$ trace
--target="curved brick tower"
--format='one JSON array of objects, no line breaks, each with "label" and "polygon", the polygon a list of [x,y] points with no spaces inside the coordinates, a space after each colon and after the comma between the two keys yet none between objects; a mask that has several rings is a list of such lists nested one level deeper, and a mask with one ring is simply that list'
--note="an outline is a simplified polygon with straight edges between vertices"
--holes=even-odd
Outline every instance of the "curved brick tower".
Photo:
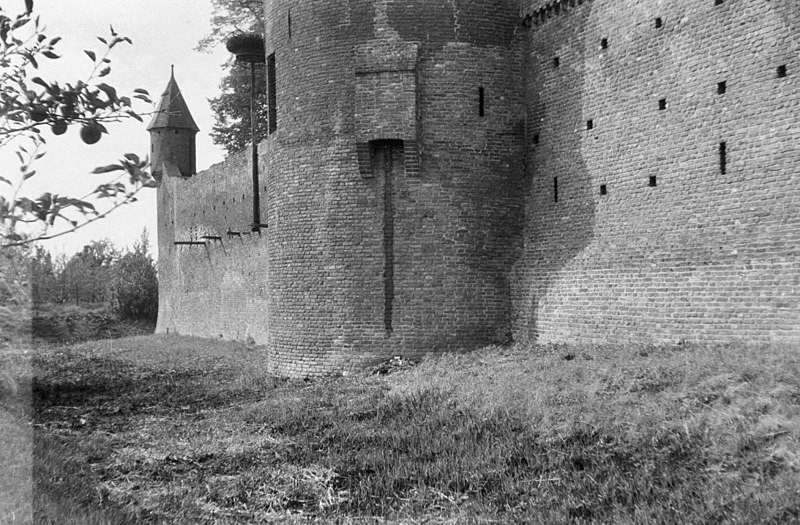
[{"label": "curved brick tower", "polygon": [[262,148],[268,182],[265,209],[269,224],[268,345],[276,373],[303,375],[341,369],[388,356],[474,348],[509,337],[511,315],[508,273],[520,241],[524,130],[524,90],[521,85],[523,29],[516,1],[265,0],[267,70],[272,132]]}]

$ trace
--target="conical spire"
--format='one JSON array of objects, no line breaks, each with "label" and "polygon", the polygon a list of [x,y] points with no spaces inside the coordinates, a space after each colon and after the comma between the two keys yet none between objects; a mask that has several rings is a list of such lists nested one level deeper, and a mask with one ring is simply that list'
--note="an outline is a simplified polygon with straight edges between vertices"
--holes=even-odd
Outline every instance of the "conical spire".
[{"label": "conical spire", "polygon": [[165,128],[176,129],[188,129],[197,132],[199,129],[196,124],[181,93],[174,76],[174,66],[172,66],[172,71],[170,79],[166,89],[162,95],[157,111],[147,129],[149,131],[155,129]]}]

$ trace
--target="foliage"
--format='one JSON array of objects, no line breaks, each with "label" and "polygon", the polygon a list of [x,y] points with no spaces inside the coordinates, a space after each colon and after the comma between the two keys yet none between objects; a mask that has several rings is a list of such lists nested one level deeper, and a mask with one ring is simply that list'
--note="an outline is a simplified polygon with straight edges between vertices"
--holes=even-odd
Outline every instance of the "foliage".
[{"label": "foliage", "polygon": [[120,319],[126,319],[156,321],[158,312],[158,284],[155,264],[149,253],[147,233],[145,229],[139,242],[135,245],[133,250],[123,255],[116,263],[114,267],[114,276],[112,288],[113,294],[112,302],[114,310]]},{"label": "foliage", "polygon": [[30,259],[31,291],[31,299],[34,305],[39,305],[46,302],[55,300],[59,295],[59,287],[56,264],[51,254],[45,249],[37,245],[32,248]]},{"label": "foliage", "polygon": [[[229,154],[240,151],[251,144],[251,126],[250,103],[251,77],[248,65],[235,65],[232,58],[226,65],[226,71],[220,84],[221,94],[209,101],[216,121],[211,134],[214,143],[224,147]],[[211,21],[212,33],[203,38],[196,49],[203,51],[224,43],[233,34],[245,32],[254,32],[263,33],[264,22],[263,5],[260,0],[213,0],[214,11]],[[266,78],[263,64],[256,64],[256,102],[257,114],[256,137],[259,142],[268,135],[268,119],[266,99]]]},{"label": "foliage", "polygon": [[33,384],[37,438],[35,504],[40,517],[66,523],[86,523],[89,514],[100,522],[239,523],[362,523],[366,515],[388,523],[790,523],[800,519],[798,484],[800,429],[800,358],[792,347],[522,347],[440,357],[384,376],[360,374],[309,382],[289,382],[265,378],[267,353],[244,345],[168,336],[91,343],[38,353]]},{"label": "foliage", "polygon": [[[233,65],[225,75],[220,84],[221,94],[209,101],[215,119],[215,123],[212,129],[211,136],[214,143],[223,147],[231,155],[249,146],[252,142],[250,104],[251,77],[248,65]],[[256,140],[260,141],[268,136],[268,109],[266,101],[266,84],[263,64],[255,64],[256,70]]]},{"label": "foliage", "polygon": [[[48,36],[38,17],[33,14],[33,0],[26,0],[26,11],[13,16],[0,8],[0,147],[16,147],[20,174],[17,180],[0,176],[0,186],[6,186],[9,197],[0,195],[0,237],[3,246],[22,245],[36,240],[56,237],[105,216],[120,205],[135,201],[135,194],[144,187],[154,187],[156,182],[144,169],[148,163],[129,153],[117,167],[127,173],[129,179],[120,181],[121,177],[82,197],[45,193],[38,197],[26,197],[21,194],[22,185],[37,174],[32,165],[43,156],[46,142],[43,129],[48,126],[53,135],[61,135],[73,126],[79,128],[81,137],[86,144],[95,144],[107,130],[105,124],[131,118],[142,121],[142,117],[133,109],[132,98],[152,103],[146,90],[136,89],[131,97],[121,94],[104,79],[111,71],[110,51],[117,45],[131,42],[129,38],[116,33],[112,26],[109,37],[97,37],[103,47],[99,52],[88,48],[84,52],[94,66],[86,78],[72,82],[64,83],[35,76],[40,61],[60,59],[56,49],[61,37]],[[89,198],[105,199],[113,203],[110,210],[99,211]],[[17,231],[20,224],[32,225],[40,228],[38,233],[26,235]],[[70,229],[53,234],[57,221],[59,226],[69,225]],[[114,169],[101,170],[94,173],[108,173]]]},{"label": "foliage", "polygon": [[77,304],[83,303],[101,303],[109,300],[115,265],[119,257],[119,252],[109,240],[93,241],[68,260],[65,266],[60,272],[63,285],[62,299],[73,301]]}]

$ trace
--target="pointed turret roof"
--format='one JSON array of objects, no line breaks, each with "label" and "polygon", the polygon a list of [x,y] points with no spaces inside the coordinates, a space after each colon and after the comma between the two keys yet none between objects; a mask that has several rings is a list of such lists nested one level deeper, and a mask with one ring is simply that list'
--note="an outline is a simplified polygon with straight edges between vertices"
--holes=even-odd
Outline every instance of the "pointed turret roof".
[{"label": "pointed turret roof", "polygon": [[156,113],[147,128],[149,130],[164,128],[179,129],[189,129],[197,132],[199,130],[192,116],[175,80],[173,66],[170,80],[162,96]]}]

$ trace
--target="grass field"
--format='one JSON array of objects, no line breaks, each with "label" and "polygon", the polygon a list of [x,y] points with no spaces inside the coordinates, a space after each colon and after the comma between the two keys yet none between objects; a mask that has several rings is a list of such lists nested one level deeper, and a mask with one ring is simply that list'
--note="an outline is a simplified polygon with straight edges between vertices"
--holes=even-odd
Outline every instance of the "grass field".
[{"label": "grass field", "polygon": [[145,336],[38,348],[29,365],[13,368],[21,402],[0,401],[23,432],[25,420],[32,420],[32,511],[37,523],[552,523],[800,523],[800,353],[793,347],[651,347],[567,346],[492,348],[466,355],[450,355],[392,369],[389,374],[365,373],[308,382],[281,381],[264,377],[265,356],[258,347],[173,336]]}]

